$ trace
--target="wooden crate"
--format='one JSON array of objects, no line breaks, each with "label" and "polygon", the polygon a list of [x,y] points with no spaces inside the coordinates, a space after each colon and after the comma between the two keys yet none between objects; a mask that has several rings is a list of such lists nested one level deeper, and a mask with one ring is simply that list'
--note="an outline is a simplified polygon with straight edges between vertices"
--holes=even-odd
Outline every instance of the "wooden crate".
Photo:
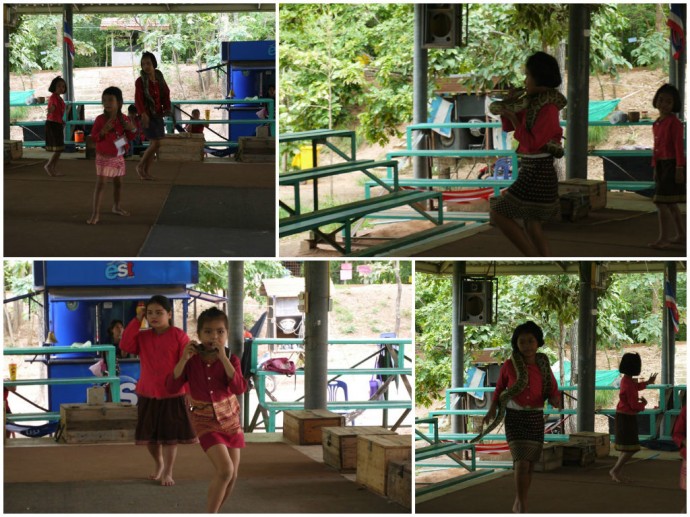
[{"label": "wooden crate", "polygon": [[387,487],[388,464],[392,461],[411,461],[412,445],[412,438],[408,435],[399,435],[358,435],[357,456],[357,466],[356,481],[377,493],[385,496]]},{"label": "wooden crate", "polygon": [[22,159],[23,154],[23,142],[20,140],[14,140],[4,139],[4,154],[5,162],[12,160]]},{"label": "wooden crate", "polygon": [[562,196],[567,193],[572,192],[581,192],[588,196],[590,203],[590,210],[597,210],[605,207],[607,200],[607,181],[580,179],[578,178],[561,181],[558,184],[558,195]]},{"label": "wooden crate", "polygon": [[160,147],[158,153],[159,160],[172,161],[203,161],[205,140],[203,134],[185,133],[167,135],[160,140]]},{"label": "wooden crate", "polygon": [[137,419],[137,407],[127,403],[106,403],[102,405],[74,404],[61,404],[60,409],[61,427],[62,425],[61,440],[67,443],[127,442],[133,442]]},{"label": "wooden crate", "polygon": [[587,218],[590,210],[589,197],[585,194],[581,192],[569,192],[560,196],[560,201],[561,215],[562,219],[571,221],[572,222]]},{"label": "wooden crate", "polygon": [[608,433],[590,432],[583,431],[583,432],[570,433],[570,441],[584,441],[593,444],[595,448],[597,458],[604,458],[610,455],[610,437]]},{"label": "wooden crate", "polygon": [[325,463],[333,467],[342,471],[354,471],[357,467],[357,437],[361,435],[394,435],[396,433],[383,427],[375,426],[346,426],[344,427],[326,427],[322,428],[323,459]]},{"label": "wooden crate", "polygon": [[387,481],[386,490],[388,496],[392,501],[397,503],[406,508],[411,509],[411,503],[412,482],[411,461],[400,462],[396,461],[391,461],[388,465]]},{"label": "wooden crate", "polygon": [[237,161],[255,163],[271,163],[275,162],[275,137],[255,137],[247,136],[245,137],[239,137],[239,141],[237,157]]},{"label": "wooden crate", "polygon": [[584,441],[571,440],[562,444],[563,450],[563,465],[578,466],[584,467],[595,462],[596,458],[596,451],[595,447],[592,443]]},{"label": "wooden crate", "polygon": [[299,445],[316,445],[322,443],[322,427],[344,426],[345,420],[342,415],[326,410],[297,410],[293,411],[284,411],[283,436],[288,440]]},{"label": "wooden crate", "polygon": [[563,466],[563,449],[560,444],[548,443],[543,446],[542,454],[538,462],[535,463],[534,470],[539,472],[555,470]]}]

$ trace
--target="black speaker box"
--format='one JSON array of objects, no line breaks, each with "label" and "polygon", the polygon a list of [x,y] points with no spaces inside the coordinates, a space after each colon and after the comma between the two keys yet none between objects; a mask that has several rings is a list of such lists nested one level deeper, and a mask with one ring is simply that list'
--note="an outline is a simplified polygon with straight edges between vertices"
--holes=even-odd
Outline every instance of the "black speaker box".
[{"label": "black speaker box", "polygon": [[463,279],[462,284],[460,315],[461,320],[459,323],[463,325],[483,325],[492,323],[493,317],[493,311],[492,282],[483,280]]},{"label": "black speaker box", "polygon": [[453,48],[461,45],[461,29],[462,25],[461,18],[460,4],[422,4],[423,19],[422,48]]}]

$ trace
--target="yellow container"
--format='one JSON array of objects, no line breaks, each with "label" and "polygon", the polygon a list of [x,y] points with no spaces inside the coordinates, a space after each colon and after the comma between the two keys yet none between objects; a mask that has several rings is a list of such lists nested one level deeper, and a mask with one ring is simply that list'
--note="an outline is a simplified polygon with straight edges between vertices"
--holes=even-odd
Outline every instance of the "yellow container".
[{"label": "yellow container", "polygon": [[[313,153],[311,145],[303,145],[299,147],[299,151],[293,158],[291,165],[296,168],[304,170],[305,169],[313,168],[315,166],[313,162]],[[317,153],[318,151],[318,145],[317,147]]]}]

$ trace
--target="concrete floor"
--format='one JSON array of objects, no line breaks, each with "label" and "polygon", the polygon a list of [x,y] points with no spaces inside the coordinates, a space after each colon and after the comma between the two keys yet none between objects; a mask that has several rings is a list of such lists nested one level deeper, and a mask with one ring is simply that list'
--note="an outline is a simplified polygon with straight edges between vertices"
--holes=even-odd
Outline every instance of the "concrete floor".
[{"label": "concrete floor", "polygon": [[275,167],[273,163],[241,163],[220,159],[213,159],[206,162],[154,162],[151,171],[157,181],[141,181],[135,171],[138,158],[127,158],[127,171],[122,189],[122,206],[131,213],[130,218],[112,214],[112,185],[108,183],[104,192],[100,224],[92,226],[85,223],[90,214],[95,180],[95,164],[78,153],[63,153],[57,168],[66,176],[49,178],[43,167],[49,155],[44,150],[25,150],[24,158],[4,166],[4,256],[9,257],[57,257],[150,256],[167,257],[226,256],[265,257],[275,256]]}]

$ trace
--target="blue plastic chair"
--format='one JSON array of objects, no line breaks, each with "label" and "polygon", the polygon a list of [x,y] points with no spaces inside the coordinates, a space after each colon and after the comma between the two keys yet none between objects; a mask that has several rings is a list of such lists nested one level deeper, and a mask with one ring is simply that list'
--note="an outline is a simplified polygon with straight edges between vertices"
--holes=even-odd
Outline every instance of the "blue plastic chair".
[{"label": "blue plastic chair", "polygon": [[[334,401],[338,400],[338,391],[340,390],[345,401],[349,401],[348,395],[348,391],[347,382],[340,380],[333,380],[328,383],[328,401]],[[336,412],[345,415],[348,413],[346,412]],[[355,421],[353,418],[352,425],[355,425]]]}]

